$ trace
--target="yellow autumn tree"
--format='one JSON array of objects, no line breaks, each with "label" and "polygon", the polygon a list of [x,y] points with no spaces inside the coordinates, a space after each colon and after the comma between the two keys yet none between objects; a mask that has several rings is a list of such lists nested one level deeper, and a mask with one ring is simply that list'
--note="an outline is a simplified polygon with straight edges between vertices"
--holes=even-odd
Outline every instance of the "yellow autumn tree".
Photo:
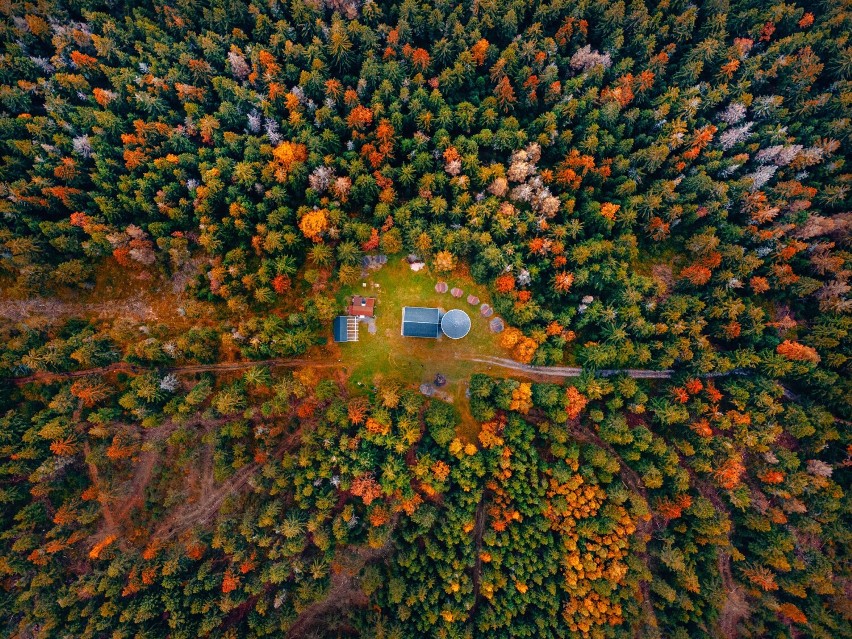
[{"label": "yellow autumn tree", "polygon": [[522,337],[515,346],[512,355],[515,360],[524,364],[529,364],[532,360],[538,347],[537,342],[531,338],[527,337]]},{"label": "yellow autumn tree", "polygon": [[441,251],[436,254],[434,266],[436,271],[441,272],[445,272],[452,271],[456,265],[456,259],[454,255],[448,251]]},{"label": "yellow autumn tree", "polygon": [[528,383],[521,383],[518,387],[513,390],[510,405],[510,409],[519,412],[523,414],[527,414],[532,406],[532,398],[531,385]]},{"label": "yellow autumn tree", "polygon": [[513,327],[509,327],[501,333],[500,342],[501,347],[508,349],[514,348],[523,337],[523,333],[518,329]]},{"label": "yellow autumn tree", "polygon": [[299,223],[299,227],[305,237],[314,241],[319,241],[320,236],[328,227],[328,217],[326,209],[318,209],[309,212],[302,217]]}]

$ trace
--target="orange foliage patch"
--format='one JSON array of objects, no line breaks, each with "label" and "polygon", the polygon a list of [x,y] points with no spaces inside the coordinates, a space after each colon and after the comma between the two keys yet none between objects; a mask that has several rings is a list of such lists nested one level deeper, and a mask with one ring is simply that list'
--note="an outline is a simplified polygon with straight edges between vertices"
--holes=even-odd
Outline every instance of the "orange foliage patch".
[{"label": "orange foliage patch", "polygon": [[706,419],[702,419],[692,423],[689,427],[691,430],[701,437],[707,438],[712,437],[713,433],[708,421]]},{"label": "orange foliage patch", "polygon": [[698,393],[702,391],[704,387],[702,382],[698,379],[691,379],[686,382],[685,387],[686,391],[693,395]]},{"label": "orange foliage patch", "polygon": [[519,412],[523,414],[527,414],[532,406],[532,398],[531,385],[528,383],[522,383],[512,391],[512,397],[510,403],[510,409]]},{"label": "orange foliage patch", "polygon": [[615,221],[616,214],[620,208],[620,205],[608,202],[602,204],[600,212],[601,216],[610,221]]},{"label": "orange foliage patch", "polygon": [[689,394],[684,388],[676,387],[671,390],[674,398],[678,403],[685,404],[689,399]]},{"label": "orange foliage patch", "polygon": [[362,424],[366,416],[367,405],[363,398],[355,398],[349,402],[347,412],[349,421],[355,424]]},{"label": "orange foliage patch", "polygon": [[366,428],[369,433],[376,435],[387,435],[390,430],[390,426],[372,418],[368,418],[366,424]]},{"label": "orange foliage patch", "polygon": [[366,128],[372,124],[373,114],[371,109],[362,105],[357,105],[350,113],[347,118],[347,123],[351,129],[359,131]]},{"label": "orange foliage patch", "polygon": [[562,293],[569,291],[574,281],[574,275],[569,272],[560,272],[555,276],[554,283],[554,289],[559,292]]},{"label": "orange foliage patch", "polygon": [[302,144],[285,141],[276,146],[273,152],[273,165],[275,169],[274,173],[275,177],[278,182],[284,182],[292,171],[299,165],[307,160],[307,147]]},{"label": "orange foliage patch", "polygon": [[818,363],[821,359],[818,352],[813,348],[790,340],[786,340],[776,347],[776,352],[789,360],[798,361],[806,361],[814,363]]},{"label": "orange foliage patch", "polygon": [[439,460],[432,464],[431,469],[432,473],[437,481],[442,482],[446,480],[449,476],[450,472],[450,466],[443,461]]},{"label": "orange foliage patch", "polygon": [[742,476],[745,470],[745,468],[739,456],[735,456],[730,458],[726,461],[715,471],[714,476],[721,487],[725,489],[732,489],[739,485]]},{"label": "orange foliage patch", "polygon": [[691,506],[692,502],[691,496],[687,494],[680,494],[675,500],[663,499],[657,504],[656,512],[669,521],[681,517],[683,511]]},{"label": "orange foliage patch", "polygon": [[412,53],[411,57],[414,68],[422,72],[426,70],[430,63],[430,57],[428,51],[422,48],[417,48]]},{"label": "orange foliage patch", "polygon": [[319,241],[319,237],[328,227],[328,218],[326,209],[318,209],[309,212],[303,216],[299,222],[299,227],[305,237],[315,242]]},{"label": "orange foliage patch", "polygon": [[279,274],[272,281],[272,286],[276,293],[282,294],[290,290],[291,286],[291,280],[287,275]]},{"label": "orange foliage patch", "polygon": [[471,54],[475,63],[479,66],[485,63],[489,42],[484,37],[471,47]]},{"label": "orange foliage patch", "polygon": [[72,61],[76,66],[86,68],[94,67],[97,63],[97,58],[94,57],[75,50],[70,55]]},{"label": "orange foliage patch", "polygon": [[76,449],[74,445],[73,437],[69,437],[64,440],[54,440],[50,445],[50,449],[55,455],[67,457],[72,455],[75,453]]},{"label": "orange foliage patch", "polygon": [[566,401],[566,412],[569,419],[576,419],[588,404],[588,399],[582,394],[578,390],[575,386],[571,386],[566,389],[565,397]]},{"label": "orange foliage patch", "polygon": [[764,483],[771,484],[778,484],[783,483],[785,477],[783,472],[776,470],[769,470],[758,476]]},{"label": "orange foliage patch", "polygon": [[687,280],[694,285],[699,286],[707,283],[710,279],[712,275],[712,271],[705,266],[699,265],[695,265],[684,268],[681,272],[681,277]]},{"label": "orange foliage patch", "polygon": [[390,514],[384,507],[378,506],[373,508],[369,515],[369,520],[372,527],[379,527],[386,524],[390,521]]},{"label": "orange foliage patch", "polygon": [[353,495],[361,497],[365,505],[369,505],[374,500],[381,496],[382,492],[381,487],[372,476],[364,474],[353,480],[351,487],[351,491]]},{"label": "orange foliage patch", "polygon": [[103,551],[117,539],[117,535],[109,535],[103,539],[99,542],[90,550],[89,555],[90,559],[98,559]]},{"label": "orange foliage patch", "polygon": [[791,603],[785,602],[779,606],[779,614],[798,624],[807,624],[807,617],[798,607]]},{"label": "orange foliage patch", "polygon": [[515,279],[513,275],[507,273],[499,276],[496,280],[495,285],[496,290],[500,293],[507,293],[515,289]]},{"label": "orange foliage patch", "polygon": [[240,581],[239,577],[233,574],[230,568],[224,575],[221,589],[223,593],[229,593],[237,589],[239,585]]}]

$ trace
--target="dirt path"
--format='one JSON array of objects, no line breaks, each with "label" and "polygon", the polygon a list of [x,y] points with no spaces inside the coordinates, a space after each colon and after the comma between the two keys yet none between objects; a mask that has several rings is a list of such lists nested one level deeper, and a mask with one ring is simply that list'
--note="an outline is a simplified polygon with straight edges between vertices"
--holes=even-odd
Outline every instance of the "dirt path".
[{"label": "dirt path", "polygon": [[205,463],[205,471],[202,477],[200,489],[200,499],[194,503],[186,503],[180,506],[166,518],[151,537],[165,541],[192,527],[209,523],[219,511],[224,500],[230,495],[241,491],[255,473],[259,466],[253,462],[241,468],[233,475],[216,487],[213,477],[212,466],[212,455],[207,451]]},{"label": "dirt path", "polygon": [[[721,635],[728,639],[733,639],[739,635],[738,629],[740,622],[749,612],[749,608],[744,591],[734,579],[731,568],[731,556],[727,549],[717,547],[717,566],[722,584],[725,599],[720,611],[719,627]],[[693,485],[702,497],[710,501],[718,512],[725,514],[729,522],[734,523],[730,510],[713,485],[697,476],[696,472],[687,463],[680,454],[680,466],[685,468],[689,474]],[[729,531],[726,536],[729,548],[732,544]]]},{"label": "dirt path", "polygon": [[[229,477],[217,485],[214,476],[212,446],[206,445],[204,451],[200,475],[199,496],[197,501],[186,502],[172,511],[158,527],[152,538],[166,540],[197,525],[211,522],[218,513],[225,499],[231,495],[241,492],[260,468],[261,464],[254,462],[246,464]],[[288,435],[286,439],[276,447],[273,456],[280,457],[284,452],[292,450],[301,440],[304,429],[300,428]]]},{"label": "dirt path", "polygon": [[[468,361],[487,364],[534,375],[564,378],[577,377],[583,374],[584,369],[575,367],[547,366],[535,366],[520,363],[510,359],[485,356],[483,357],[472,357],[464,358]],[[598,375],[606,377],[621,374],[625,374],[637,379],[666,379],[671,378],[674,372],[670,370],[664,370],[660,371],[640,369],[603,369],[595,371]]]},{"label": "dirt path", "polygon": [[107,318],[124,317],[140,320],[147,320],[156,316],[155,311],[141,299],[132,299],[93,303],[82,303],[65,301],[55,298],[34,297],[28,299],[14,300],[10,299],[0,300],[0,318],[15,322],[25,321],[35,316],[43,316],[53,318],[70,316]]},{"label": "dirt path", "polygon": [[[338,551],[338,557],[331,573],[330,588],[322,599],[310,605],[301,612],[285,635],[289,639],[294,639],[310,636],[309,632],[316,629],[331,612],[350,610],[354,606],[362,607],[369,604],[369,599],[361,589],[357,575],[366,564],[386,557],[391,552],[391,545],[389,541],[379,548],[355,547],[344,548]],[[326,633],[330,628],[323,628],[322,636],[331,636]]]},{"label": "dirt path", "polygon": [[[318,360],[285,358],[262,360],[249,360],[202,365],[191,365],[156,369],[179,374],[188,374],[206,372],[218,372],[244,370],[257,366],[266,366],[271,368],[307,366],[321,368],[335,368],[343,365],[336,362]],[[107,366],[70,372],[40,372],[24,377],[12,378],[13,383],[20,385],[35,382],[45,382],[119,372],[130,374],[141,374],[155,369],[131,364],[124,362],[118,362]],[[525,365],[509,359],[490,357],[466,357],[465,361],[490,365],[534,376],[565,378],[578,377],[585,371],[581,368],[552,366],[548,367]],[[637,379],[667,379],[672,377],[674,371],[668,370],[660,371],[637,369],[607,369],[595,371],[602,376],[625,374]]]},{"label": "dirt path", "polygon": [[486,490],[483,494],[477,506],[475,514],[474,537],[475,552],[476,554],[472,575],[474,603],[469,614],[469,619],[473,619],[479,606],[481,600],[480,593],[480,585],[482,566],[482,538],[487,518],[486,515],[486,504],[489,496]]},{"label": "dirt path", "polygon": [[244,370],[258,366],[266,366],[271,368],[284,367],[305,367],[328,368],[339,366],[336,362],[325,362],[302,359],[280,358],[264,360],[225,362],[207,365],[191,365],[158,369],[153,367],[149,368],[130,364],[125,362],[118,362],[107,366],[70,372],[40,372],[24,377],[12,378],[12,382],[18,385],[36,382],[46,382],[77,378],[121,372],[135,375],[157,370],[179,374],[188,374],[206,372],[220,372]]},{"label": "dirt path", "polygon": [[109,496],[107,493],[103,492],[98,469],[96,464],[87,460],[91,454],[91,449],[88,442],[83,442],[83,453],[88,469],[91,483],[97,489],[97,499],[100,504],[107,530],[112,531],[116,529],[117,523],[111,508]]}]

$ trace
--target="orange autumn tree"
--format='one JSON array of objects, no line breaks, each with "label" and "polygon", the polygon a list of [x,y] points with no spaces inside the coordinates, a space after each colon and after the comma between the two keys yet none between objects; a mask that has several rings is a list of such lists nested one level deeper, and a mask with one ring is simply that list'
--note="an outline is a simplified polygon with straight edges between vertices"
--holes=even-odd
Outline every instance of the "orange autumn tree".
[{"label": "orange autumn tree", "polygon": [[347,118],[347,123],[352,130],[357,131],[361,131],[368,127],[372,124],[373,117],[373,113],[371,109],[362,105],[357,105],[350,113]]},{"label": "orange autumn tree", "polygon": [[795,605],[785,601],[779,608],[779,614],[780,614],[795,623],[803,625],[808,623],[806,615]]},{"label": "orange autumn tree", "polygon": [[437,272],[446,272],[454,270],[456,266],[456,259],[454,255],[448,251],[440,251],[435,256],[434,267]]},{"label": "orange autumn tree", "polygon": [[508,293],[515,289],[515,278],[513,275],[506,273],[496,278],[495,285],[496,290],[500,293]]},{"label": "orange autumn tree", "polygon": [[67,457],[73,455],[76,449],[74,445],[74,441],[73,437],[69,437],[63,440],[54,440],[50,445],[50,450],[56,455],[62,457]]},{"label": "orange autumn tree", "polygon": [[517,101],[513,88],[508,77],[504,75],[495,88],[494,92],[500,106],[506,112],[513,108],[513,104]]},{"label": "orange autumn tree", "polygon": [[363,423],[366,416],[368,405],[365,398],[359,397],[349,401],[347,408],[347,415],[350,422],[357,425]]},{"label": "orange autumn tree", "polygon": [[531,338],[527,337],[522,337],[515,347],[512,354],[514,359],[519,362],[525,364],[529,364],[532,360],[538,348],[537,342]]},{"label": "orange autumn tree", "polygon": [[575,386],[571,386],[566,389],[565,397],[566,403],[566,411],[568,418],[572,420],[577,418],[582,412],[588,404],[588,400]]},{"label": "orange autumn tree", "polygon": [[92,559],[98,559],[105,548],[109,546],[117,539],[116,535],[112,534],[107,536],[93,546],[89,553],[89,557]]},{"label": "orange autumn tree", "polygon": [[273,160],[272,164],[275,178],[278,182],[284,182],[292,172],[296,168],[307,160],[307,147],[303,144],[285,141],[279,144],[273,151]]},{"label": "orange autumn tree", "polygon": [[235,575],[229,568],[224,575],[221,588],[223,593],[227,594],[237,589],[238,585],[239,587],[240,580],[239,576]]},{"label": "orange autumn tree", "polygon": [[320,242],[320,236],[328,227],[328,213],[326,209],[316,209],[305,214],[299,222],[299,227],[305,237],[315,242]]},{"label": "orange autumn tree", "polygon": [[518,387],[513,390],[509,408],[526,415],[532,407],[532,396],[531,385],[528,383],[521,383]]},{"label": "orange autumn tree", "polygon": [[85,406],[91,407],[100,401],[106,398],[109,394],[109,390],[107,386],[103,384],[95,382],[89,379],[82,379],[73,383],[70,389],[72,395],[82,400]]},{"label": "orange autumn tree", "polygon": [[574,282],[574,276],[572,273],[563,271],[564,272],[557,273],[554,279],[554,290],[559,293],[564,293],[569,291]]},{"label": "orange autumn tree", "polygon": [[515,360],[522,363],[527,364],[531,361],[539,345],[534,340],[525,336],[518,328],[510,327],[503,331],[501,335],[500,342],[501,347],[512,350],[512,355]]},{"label": "orange autumn tree", "polygon": [[710,279],[712,275],[712,271],[705,266],[698,264],[684,268],[681,272],[681,276],[692,284],[698,286],[706,284]]},{"label": "orange autumn tree", "polygon": [[737,454],[731,457],[727,460],[714,472],[714,476],[718,483],[722,488],[730,490],[734,488],[740,484],[742,476],[745,471],[745,467],[742,461],[741,456]]},{"label": "orange autumn tree", "polygon": [[382,495],[381,487],[375,479],[369,474],[365,474],[353,479],[350,491],[354,495],[362,498],[364,504],[368,505],[378,498]]},{"label": "orange autumn tree", "polygon": [[793,361],[805,361],[815,363],[819,363],[821,359],[818,353],[814,348],[790,340],[786,340],[776,347],[776,352],[786,358]]},{"label": "orange autumn tree", "polygon": [[470,52],[473,59],[477,66],[482,66],[485,62],[489,43],[486,39],[482,38],[470,48]]},{"label": "orange autumn tree", "polygon": [[606,202],[601,205],[600,213],[602,217],[610,221],[615,221],[616,215],[620,208],[620,205],[608,202]]},{"label": "orange autumn tree", "polygon": [[272,285],[275,292],[279,294],[283,294],[291,288],[291,281],[288,276],[283,274],[278,274],[272,281]]},{"label": "orange autumn tree", "polygon": [[367,419],[366,424],[366,429],[370,434],[377,435],[384,435],[388,434],[390,430],[390,426],[388,424],[378,420],[371,417]]}]

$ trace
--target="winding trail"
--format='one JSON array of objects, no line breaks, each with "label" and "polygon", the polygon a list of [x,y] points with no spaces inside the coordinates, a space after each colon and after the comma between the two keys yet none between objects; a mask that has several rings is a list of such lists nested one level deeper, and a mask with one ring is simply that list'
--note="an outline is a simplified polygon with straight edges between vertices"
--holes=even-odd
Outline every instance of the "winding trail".
[{"label": "winding trail", "polygon": [[[576,367],[546,366],[536,366],[524,364],[509,359],[486,356],[487,357],[473,357],[463,358],[468,361],[487,364],[534,375],[539,375],[563,378],[578,377],[583,374],[584,369]],[[669,379],[675,372],[669,369],[660,371],[643,369],[602,369],[594,372],[599,375],[605,377],[624,374],[637,379]]]},{"label": "winding trail", "polygon": [[187,374],[207,372],[219,372],[245,370],[257,366],[267,366],[271,368],[284,367],[298,367],[303,366],[328,368],[337,366],[337,362],[326,362],[301,359],[279,358],[264,360],[249,360],[203,365],[192,365],[164,368],[139,366],[124,362],[118,362],[107,366],[68,372],[54,372],[44,371],[23,377],[11,378],[12,382],[17,385],[22,385],[35,382],[47,382],[120,372],[135,375],[157,370],[182,374]]},{"label": "winding trail", "polygon": [[[55,372],[43,371],[26,376],[6,379],[17,385],[38,382],[46,382],[86,377],[92,375],[115,373],[142,374],[155,370],[180,374],[189,374],[207,372],[220,372],[244,370],[257,366],[266,366],[270,368],[287,367],[299,367],[334,368],[343,366],[338,362],[286,357],[263,360],[246,360],[203,365],[191,365],[161,368],[140,366],[124,362],[118,362],[107,366],[68,372]],[[484,364],[518,372],[530,376],[538,376],[560,378],[572,378],[581,376],[585,372],[591,372],[604,377],[625,374],[635,379],[671,379],[676,372],[670,369],[661,370],[639,369],[602,369],[594,371],[587,371],[578,367],[546,366],[535,366],[521,363],[505,358],[484,356],[480,357],[458,357],[472,363]],[[719,377],[739,372],[732,371],[727,373],[707,373],[699,377]]]}]

